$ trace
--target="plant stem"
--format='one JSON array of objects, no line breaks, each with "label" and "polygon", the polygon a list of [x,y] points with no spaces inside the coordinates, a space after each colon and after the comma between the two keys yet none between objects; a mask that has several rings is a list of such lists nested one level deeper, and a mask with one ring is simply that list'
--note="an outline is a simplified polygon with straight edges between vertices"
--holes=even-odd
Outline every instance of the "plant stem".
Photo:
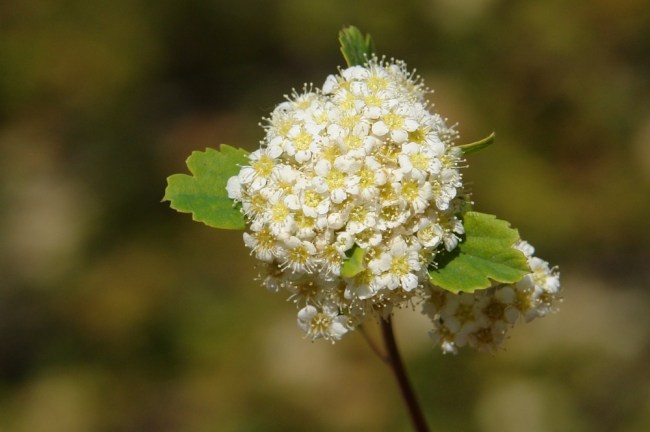
[{"label": "plant stem", "polygon": [[391,316],[384,320],[380,320],[382,333],[387,352],[388,362],[397,380],[404,400],[407,406],[415,431],[420,432],[430,432],[427,423],[409,380],[395,340],[391,318]]},{"label": "plant stem", "polygon": [[373,352],[386,364],[391,364],[387,354],[382,351],[382,350],[371,337],[366,331],[365,327],[361,323],[358,328],[364,339]]}]

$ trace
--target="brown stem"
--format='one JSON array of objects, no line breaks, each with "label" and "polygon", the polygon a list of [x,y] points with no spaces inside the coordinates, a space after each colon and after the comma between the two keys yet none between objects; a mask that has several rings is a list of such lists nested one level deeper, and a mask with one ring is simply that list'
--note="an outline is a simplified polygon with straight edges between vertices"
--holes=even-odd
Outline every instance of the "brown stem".
[{"label": "brown stem", "polygon": [[404,400],[407,406],[415,431],[420,432],[430,432],[427,423],[409,380],[396,344],[390,315],[387,319],[381,321],[381,329],[387,352],[388,362],[397,380]]},{"label": "brown stem", "polygon": [[366,342],[371,349],[384,363],[389,364],[389,359],[387,354],[383,352],[381,348],[377,344],[366,331],[365,327],[361,323],[357,328],[360,332],[364,338]]}]

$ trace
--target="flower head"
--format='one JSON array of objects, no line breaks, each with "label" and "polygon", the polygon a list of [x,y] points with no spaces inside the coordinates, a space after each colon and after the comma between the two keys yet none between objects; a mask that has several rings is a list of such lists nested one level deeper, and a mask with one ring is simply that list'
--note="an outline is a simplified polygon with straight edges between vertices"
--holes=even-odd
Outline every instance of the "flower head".
[{"label": "flower head", "polygon": [[520,241],[515,247],[524,253],[531,268],[532,272],[515,284],[510,285],[500,284],[488,289],[477,291],[471,294],[467,293],[454,294],[431,286],[430,296],[423,306],[423,312],[431,317],[435,327],[430,333],[433,341],[446,353],[456,353],[458,348],[469,345],[481,351],[494,351],[504,339],[509,329],[522,317],[527,322],[537,317],[543,317],[549,312],[555,310],[561,301],[559,290],[559,274],[555,269],[551,269],[545,261],[533,256],[534,250],[526,241]]},{"label": "flower head", "polygon": [[[321,88],[306,86],[301,93],[295,92],[275,108],[265,123],[265,135],[259,149],[249,154],[249,163],[226,183],[229,197],[240,204],[248,226],[243,242],[267,270],[263,282],[271,291],[286,290],[298,307],[298,324],[311,339],[324,338],[334,342],[370,316],[386,317],[396,307],[424,300],[434,323],[433,338],[449,353],[466,344],[488,350],[502,340],[506,330],[520,315],[528,320],[551,311],[559,286],[555,275],[544,262],[529,255],[532,273],[513,287],[497,287],[472,294],[455,295],[431,286],[426,270],[439,252],[455,250],[464,232],[460,209],[465,198],[461,174],[462,152],[452,145],[458,134],[440,115],[431,112],[426,97],[428,91],[419,79],[408,72],[403,62],[371,59],[364,66],[353,66],[327,77]],[[362,270],[350,276],[342,267],[355,248],[363,248]],[[433,308],[433,297],[444,300]]]}]

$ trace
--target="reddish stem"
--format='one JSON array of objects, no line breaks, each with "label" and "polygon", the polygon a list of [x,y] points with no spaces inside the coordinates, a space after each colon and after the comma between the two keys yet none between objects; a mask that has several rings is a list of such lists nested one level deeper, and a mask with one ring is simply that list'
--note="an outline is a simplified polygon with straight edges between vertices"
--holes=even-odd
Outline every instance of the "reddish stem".
[{"label": "reddish stem", "polygon": [[381,328],[387,354],[388,362],[395,376],[398,383],[404,400],[407,406],[415,431],[420,432],[430,432],[420,405],[418,402],[409,380],[395,340],[391,318],[391,316],[386,319],[381,321]]}]

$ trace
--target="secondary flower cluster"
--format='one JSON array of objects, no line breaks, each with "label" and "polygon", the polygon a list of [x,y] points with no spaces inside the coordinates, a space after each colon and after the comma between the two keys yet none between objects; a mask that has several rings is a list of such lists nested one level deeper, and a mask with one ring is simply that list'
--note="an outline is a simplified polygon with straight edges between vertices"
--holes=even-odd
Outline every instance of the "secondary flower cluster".
[{"label": "secondary flower cluster", "polygon": [[[386,62],[373,59],[364,66],[352,66],[328,77],[321,88],[306,87],[302,93],[294,93],[274,109],[265,126],[266,134],[259,149],[249,155],[250,164],[229,180],[227,187],[229,197],[241,204],[249,229],[244,235],[245,244],[262,264],[264,286],[273,291],[286,290],[299,308],[298,323],[309,337],[336,340],[371,316],[389,316],[393,307],[435,297],[436,290],[428,282],[427,267],[434,263],[437,251],[454,249],[465,229],[458,216],[465,202],[459,168],[462,152],[451,144],[458,134],[437,114],[430,112],[426,99],[427,89],[398,61]],[[442,346],[463,346],[462,335],[471,333],[450,324],[446,317],[448,307],[432,311],[437,334],[454,333],[458,338],[439,337]],[[343,263],[357,248],[364,249],[362,271],[350,277],[341,274]],[[483,296],[491,296],[487,289]]]},{"label": "secondary flower cluster", "polygon": [[421,309],[433,320],[434,328],[430,334],[435,343],[446,353],[456,353],[458,348],[469,345],[481,351],[493,351],[504,339],[508,330],[521,318],[527,322],[554,311],[561,300],[559,291],[560,285],[557,271],[550,268],[547,262],[533,256],[534,248],[523,240],[514,246],[525,254],[532,272],[515,284],[510,285],[500,284],[486,290],[480,290],[473,293],[462,293],[456,294],[431,286],[429,297]]}]

